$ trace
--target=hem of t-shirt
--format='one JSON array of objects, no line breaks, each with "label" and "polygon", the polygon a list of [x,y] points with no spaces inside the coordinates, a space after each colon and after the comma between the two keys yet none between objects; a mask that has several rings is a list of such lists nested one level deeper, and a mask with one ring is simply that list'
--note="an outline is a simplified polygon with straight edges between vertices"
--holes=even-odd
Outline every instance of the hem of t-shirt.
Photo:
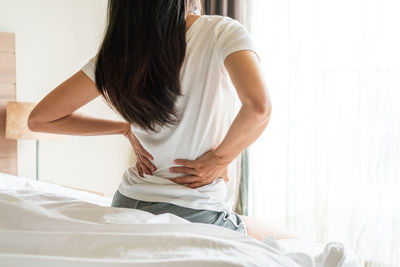
[{"label": "hem of t-shirt", "polygon": [[119,193],[125,196],[125,197],[132,198],[142,201],[155,202],[161,202],[173,204],[186,208],[201,210],[207,210],[220,212],[223,210],[232,211],[232,208],[221,203],[212,202],[210,205],[201,205],[193,203],[190,204],[192,205],[187,205],[187,202],[179,200],[180,199],[175,200],[167,199],[158,197],[157,195],[147,195],[149,194],[144,195],[139,193],[126,190],[125,189],[122,185],[121,183],[118,189]]},{"label": "hem of t-shirt", "polygon": [[249,47],[235,47],[230,49],[229,49],[222,58],[222,62],[224,62],[227,57],[232,54],[239,51],[249,51],[253,52],[256,56],[258,60],[259,63],[261,60],[260,56],[256,50],[256,49]]}]

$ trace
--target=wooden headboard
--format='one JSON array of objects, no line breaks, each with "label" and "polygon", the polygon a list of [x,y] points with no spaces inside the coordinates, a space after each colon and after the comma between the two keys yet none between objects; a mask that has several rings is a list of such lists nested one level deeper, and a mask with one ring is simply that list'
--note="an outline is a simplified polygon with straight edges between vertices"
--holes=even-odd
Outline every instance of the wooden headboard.
[{"label": "wooden headboard", "polygon": [[0,32],[0,172],[7,173],[13,175],[17,175],[17,141],[13,140],[5,139],[6,108],[8,101],[16,101],[16,72],[15,49],[15,33],[4,33]]}]

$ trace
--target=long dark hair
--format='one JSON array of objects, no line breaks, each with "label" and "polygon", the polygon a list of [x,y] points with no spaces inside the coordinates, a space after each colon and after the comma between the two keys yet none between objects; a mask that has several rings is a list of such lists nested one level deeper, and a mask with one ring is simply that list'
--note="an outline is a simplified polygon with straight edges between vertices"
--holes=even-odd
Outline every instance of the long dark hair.
[{"label": "long dark hair", "polygon": [[109,106],[115,110],[127,121],[145,130],[157,131],[157,127],[177,123],[180,119],[175,106],[176,99],[182,95],[180,83],[180,70],[183,63],[186,51],[186,15],[190,12],[196,13],[201,8],[200,1],[192,0],[109,0],[108,5],[106,30],[103,41],[99,49],[95,66],[95,79],[97,87]]}]

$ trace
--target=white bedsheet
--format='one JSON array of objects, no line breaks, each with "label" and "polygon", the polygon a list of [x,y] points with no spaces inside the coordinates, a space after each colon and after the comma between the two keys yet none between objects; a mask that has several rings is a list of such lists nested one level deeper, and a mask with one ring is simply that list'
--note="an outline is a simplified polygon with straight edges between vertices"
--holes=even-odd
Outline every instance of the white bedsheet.
[{"label": "white bedsheet", "polygon": [[[323,250],[323,246],[294,240],[282,240],[274,245],[270,239],[262,242],[238,232],[218,226],[190,222],[172,214],[155,215],[141,210],[109,207],[111,199],[55,185],[0,173],[0,266],[162,266],[306,266],[319,266],[312,262],[307,262],[304,257],[312,259]],[[353,254],[347,251],[347,257],[342,266],[353,267],[359,266]],[[304,256],[299,258],[299,253]]]}]

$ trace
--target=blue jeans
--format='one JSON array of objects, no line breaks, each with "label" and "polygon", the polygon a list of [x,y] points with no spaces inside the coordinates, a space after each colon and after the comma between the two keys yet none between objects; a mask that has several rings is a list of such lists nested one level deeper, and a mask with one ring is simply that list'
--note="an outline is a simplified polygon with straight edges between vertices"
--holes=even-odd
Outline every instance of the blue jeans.
[{"label": "blue jeans", "polygon": [[223,210],[219,212],[210,210],[200,210],[183,207],[171,203],[159,202],[151,202],[143,201],[127,197],[123,195],[117,190],[114,195],[111,206],[113,207],[132,208],[149,212],[156,215],[166,213],[170,213],[185,219],[191,222],[200,223],[212,224],[220,226],[247,234],[246,228],[244,223],[239,215],[233,211]]}]

